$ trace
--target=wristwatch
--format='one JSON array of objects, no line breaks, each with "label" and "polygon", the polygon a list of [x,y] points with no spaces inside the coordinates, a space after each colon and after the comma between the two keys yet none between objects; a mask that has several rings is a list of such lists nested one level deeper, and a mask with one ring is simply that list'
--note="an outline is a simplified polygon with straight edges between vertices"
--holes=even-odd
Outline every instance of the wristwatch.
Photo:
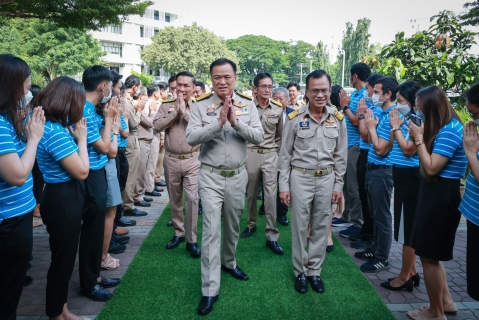
[{"label": "wristwatch", "polygon": [[361,120],[363,120],[365,118],[364,114],[360,114],[358,118]]},{"label": "wristwatch", "polygon": [[346,106],[342,108],[343,110],[344,111],[345,111],[350,108],[348,107],[350,106]]}]

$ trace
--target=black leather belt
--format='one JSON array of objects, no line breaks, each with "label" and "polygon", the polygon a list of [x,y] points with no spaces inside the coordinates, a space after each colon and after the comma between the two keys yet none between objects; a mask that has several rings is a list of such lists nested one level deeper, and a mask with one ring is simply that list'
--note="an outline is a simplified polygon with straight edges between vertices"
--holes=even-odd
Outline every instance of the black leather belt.
[{"label": "black leather belt", "polygon": [[384,165],[378,165],[370,163],[367,163],[366,167],[368,171],[382,169],[388,169],[392,168],[392,166]]},{"label": "black leather belt", "polygon": [[118,147],[118,150],[126,151],[126,147]]}]

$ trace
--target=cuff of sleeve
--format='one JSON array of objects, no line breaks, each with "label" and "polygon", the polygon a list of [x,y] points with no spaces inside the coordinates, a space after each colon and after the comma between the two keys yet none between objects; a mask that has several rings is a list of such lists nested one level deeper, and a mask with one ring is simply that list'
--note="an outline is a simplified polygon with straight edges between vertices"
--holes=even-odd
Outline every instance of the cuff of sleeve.
[{"label": "cuff of sleeve", "polygon": [[279,192],[288,192],[290,191],[289,184],[287,183],[282,183],[280,184],[279,185]]},{"label": "cuff of sleeve", "polygon": [[243,131],[246,125],[246,124],[241,121],[242,120],[237,120],[237,125],[234,127],[232,128],[236,131],[239,132]]},{"label": "cuff of sleeve", "polygon": [[333,191],[338,192],[342,192],[343,190],[343,184],[341,183],[337,183],[337,182],[334,184]]}]

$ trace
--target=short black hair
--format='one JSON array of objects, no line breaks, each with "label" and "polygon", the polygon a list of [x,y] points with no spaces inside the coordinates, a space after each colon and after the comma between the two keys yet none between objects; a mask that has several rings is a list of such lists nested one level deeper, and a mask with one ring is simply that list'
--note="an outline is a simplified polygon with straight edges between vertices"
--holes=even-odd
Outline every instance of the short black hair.
[{"label": "short black hair", "polygon": [[270,78],[272,82],[274,82],[273,77],[269,72],[261,72],[257,74],[254,79],[254,86],[258,87],[259,85],[260,80],[267,78]]},{"label": "short black hair", "polygon": [[328,80],[329,84],[330,87],[331,85],[331,79],[330,75],[323,70],[319,69],[312,72],[306,77],[306,89],[308,89],[309,85],[309,81],[311,78],[316,79],[326,76]]},{"label": "short black hair", "polygon": [[159,87],[156,85],[152,84],[147,87],[147,93],[148,97],[151,97],[155,92],[159,90]]},{"label": "short black hair", "polygon": [[85,69],[82,78],[82,82],[84,86],[86,92],[92,92],[96,90],[99,84],[105,81],[113,81],[113,76],[110,70],[103,66],[99,65],[94,65]]},{"label": "short black hair", "polygon": [[350,73],[351,75],[356,74],[361,81],[366,81],[369,76],[371,75],[371,71],[370,67],[366,64],[362,62],[358,62],[360,63],[353,64],[350,69]]},{"label": "short black hair", "polygon": [[421,89],[421,85],[418,82],[410,80],[400,84],[397,88],[396,93],[399,92],[411,105],[413,109],[415,106],[416,95],[419,90]]},{"label": "short black hair", "polygon": [[287,86],[286,88],[289,89],[289,88],[294,86],[299,91],[301,91],[301,88],[299,84],[295,82],[290,82]]},{"label": "short black hair", "polygon": [[[155,85],[161,90],[166,90],[168,88],[168,84],[165,82],[160,82]],[[175,80],[176,82],[176,79]]]},{"label": "short black hair", "polygon": [[33,97],[32,102],[34,98],[35,100],[35,98],[41,91],[42,90],[40,86],[32,84],[30,89],[30,93],[31,92]]},{"label": "short black hair", "polygon": [[212,74],[213,67],[222,65],[229,64],[232,66],[234,73],[235,74],[236,74],[237,68],[236,63],[226,58],[221,58],[212,62],[210,66],[210,74]]},{"label": "short black hair", "polygon": [[124,76],[120,74],[115,71],[111,70],[111,71],[113,78],[113,86],[116,86],[118,83],[123,77]]},{"label": "short black hair", "polygon": [[182,77],[188,77],[192,78],[193,85],[196,81],[196,80],[195,76],[191,73],[187,71],[182,71],[184,72],[181,72],[176,75],[176,79],[181,76]]},{"label": "short black hair", "polygon": [[131,75],[127,77],[124,84],[125,84],[126,88],[131,88],[136,85],[136,86],[140,85],[141,81],[139,77],[134,75]]},{"label": "short black hair", "polygon": [[372,87],[374,87],[376,83],[379,79],[383,77],[383,75],[379,74],[371,74],[366,80],[367,83]]},{"label": "short black hair", "polygon": [[382,84],[382,88],[383,94],[390,92],[392,93],[391,97],[391,101],[395,101],[396,99],[396,95],[398,84],[397,80],[395,78],[388,76],[384,76],[377,80],[376,85],[378,84]]},{"label": "short black hair", "polygon": [[168,85],[175,81],[176,81],[176,75],[172,75],[169,79],[168,81]]},{"label": "short black hair", "polygon": [[466,100],[470,103],[474,105],[479,107],[479,83],[470,88],[466,93]]},{"label": "short black hair", "polygon": [[203,92],[204,90],[205,92],[206,88],[205,83],[200,81],[196,81],[194,85],[197,86],[199,86]]},{"label": "short black hair", "polygon": [[331,104],[339,108],[340,107],[340,101],[339,92],[343,89],[342,86],[338,85],[333,85],[335,86],[332,86],[331,94],[330,98]]}]

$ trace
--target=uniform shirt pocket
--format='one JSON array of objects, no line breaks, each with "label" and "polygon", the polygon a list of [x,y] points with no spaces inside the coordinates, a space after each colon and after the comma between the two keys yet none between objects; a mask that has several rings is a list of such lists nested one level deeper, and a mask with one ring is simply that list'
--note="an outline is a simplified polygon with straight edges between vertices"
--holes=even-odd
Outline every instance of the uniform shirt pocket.
[{"label": "uniform shirt pocket", "polygon": [[307,149],[311,146],[314,145],[315,134],[315,130],[311,128],[307,130],[299,130],[296,134],[295,140],[294,147],[300,149]]},{"label": "uniform shirt pocket", "polygon": [[326,149],[327,150],[334,150],[336,146],[338,136],[339,136],[338,130],[332,128],[330,129],[326,128],[325,130],[324,128],[324,146]]}]

